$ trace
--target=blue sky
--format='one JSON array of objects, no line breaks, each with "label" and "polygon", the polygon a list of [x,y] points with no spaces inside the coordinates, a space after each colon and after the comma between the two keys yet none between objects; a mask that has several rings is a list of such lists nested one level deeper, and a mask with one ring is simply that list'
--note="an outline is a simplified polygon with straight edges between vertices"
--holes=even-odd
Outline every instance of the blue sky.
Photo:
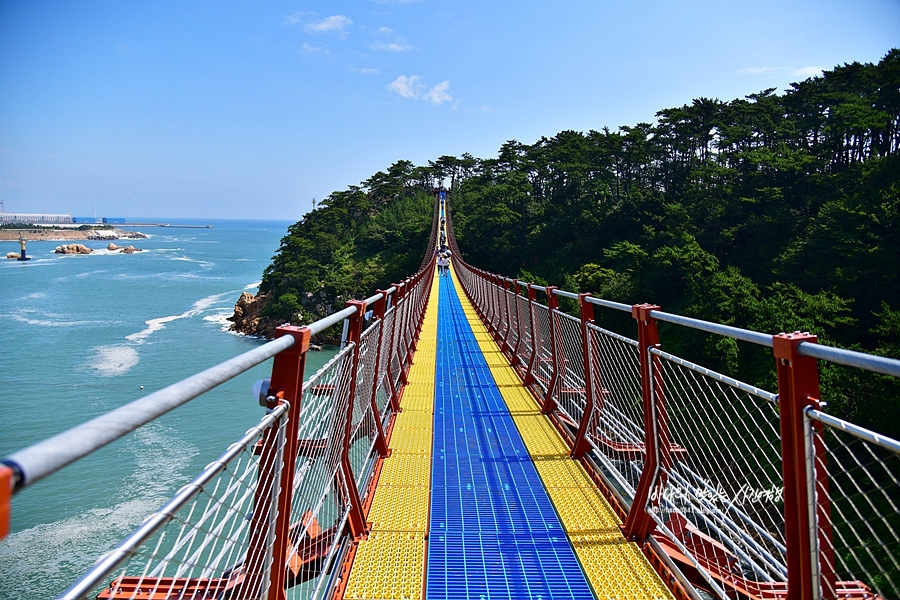
[{"label": "blue sky", "polygon": [[90,216],[93,202],[100,216],[297,219],[309,210],[311,200],[359,182],[401,158],[422,165],[445,154],[492,157],[507,139],[530,143],[568,128],[583,131],[652,121],[657,110],[679,106],[701,96],[729,100],[772,87],[780,88],[846,61],[875,62],[900,42],[900,3],[896,0],[727,2],[722,0],[539,2],[474,2],[466,0],[284,2],[90,1],[0,1],[0,196],[8,212],[67,212]]}]

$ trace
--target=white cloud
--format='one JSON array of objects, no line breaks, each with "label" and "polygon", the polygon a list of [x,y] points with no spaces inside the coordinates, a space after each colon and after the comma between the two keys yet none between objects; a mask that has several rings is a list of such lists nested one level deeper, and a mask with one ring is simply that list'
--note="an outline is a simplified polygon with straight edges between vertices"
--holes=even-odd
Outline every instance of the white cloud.
[{"label": "white cloud", "polygon": [[377,42],[369,46],[372,48],[377,50],[394,51],[406,51],[412,48],[407,44],[398,42],[390,43]]},{"label": "white cloud", "polygon": [[420,76],[414,75],[409,77],[402,75],[387,86],[389,90],[394,91],[404,98],[417,100],[420,99],[428,101],[434,104],[442,104],[453,100],[452,96],[447,92],[450,86],[449,80],[446,80],[434,86],[430,89],[423,83]]},{"label": "white cloud", "polygon": [[392,29],[388,27],[381,27],[376,30],[376,33],[386,35],[393,33]]},{"label": "white cloud", "polygon": [[307,43],[304,43],[301,49],[301,53],[311,55],[325,55],[331,53],[327,48],[321,47],[313,46]]},{"label": "white cloud", "polygon": [[820,75],[823,71],[822,67],[808,66],[798,68],[781,66],[779,67],[750,67],[737,70],[737,74],[751,74],[786,73],[792,76],[810,77]]},{"label": "white cloud", "polygon": [[334,15],[328,17],[321,21],[313,23],[309,23],[304,26],[304,30],[310,33],[322,33],[336,31],[340,31],[352,24],[352,20],[343,15]]},{"label": "white cloud", "polygon": [[759,74],[771,72],[783,69],[779,67],[750,67],[748,68],[744,68],[737,71],[738,74]]},{"label": "white cloud", "polygon": [[436,85],[427,93],[422,98],[430,101],[434,104],[443,104],[441,103],[452,101],[453,97],[446,92],[450,86],[449,80],[446,80]]},{"label": "white cloud", "polygon": [[402,75],[387,86],[389,89],[401,95],[402,97],[410,99],[418,99],[420,95],[421,90],[427,87],[421,81],[420,76],[414,76],[407,77]]},{"label": "white cloud", "polygon": [[818,76],[822,74],[824,70],[823,68],[815,66],[806,66],[793,70],[792,74],[798,76],[809,77]]},{"label": "white cloud", "polygon": [[350,71],[356,73],[366,75],[371,75],[378,74],[379,70],[375,68],[360,68],[350,67]]},{"label": "white cloud", "polygon": [[284,20],[283,25],[298,25],[305,19],[303,18],[315,13],[307,11],[299,11],[287,16]]}]

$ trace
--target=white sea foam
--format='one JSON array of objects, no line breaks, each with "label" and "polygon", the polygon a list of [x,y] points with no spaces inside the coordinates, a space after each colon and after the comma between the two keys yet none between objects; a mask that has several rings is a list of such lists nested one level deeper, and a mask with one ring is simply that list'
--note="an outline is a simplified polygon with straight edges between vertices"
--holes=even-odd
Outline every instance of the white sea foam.
[{"label": "white sea foam", "polygon": [[20,298],[20,301],[23,301],[37,299],[42,299],[47,297],[47,294],[44,292],[34,292],[24,296]]},{"label": "white sea foam", "polygon": [[184,472],[198,452],[196,447],[181,440],[171,430],[157,423],[151,423],[135,432],[128,440],[126,447],[134,457],[136,470],[120,484],[112,481],[108,497],[112,505],[94,508],[77,515],[10,534],[0,545],[0,598],[21,597],[24,578],[29,597],[52,598],[61,593],[96,560],[99,554],[113,548],[148,516],[161,508],[177,488],[189,478]]},{"label": "white sea foam", "polygon": [[72,320],[70,315],[63,315],[55,313],[43,313],[30,309],[21,309],[14,313],[0,314],[0,318],[8,318],[18,322],[41,327],[71,327],[101,324],[107,323],[102,321],[78,320]]},{"label": "white sea foam", "polygon": [[101,376],[108,377],[113,377],[126,373],[139,363],[140,359],[138,352],[132,345],[109,345],[107,346],[100,346],[93,349],[94,353],[88,364],[89,367],[96,370]]},{"label": "white sea foam", "polygon": [[243,289],[245,290],[256,289],[260,286],[262,282],[261,281],[257,281],[246,285]]},{"label": "white sea foam", "polygon": [[104,270],[98,270],[75,274],[75,277],[84,277],[91,276],[99,274],[106,272],[105,268]]},{"label": "white sea foam", "polygon": [[220,302],[222,298],[230,294],[230,292],[226,292],[209,296],[196,301],[189,310],[179,315],[175,315],[163,317],[146,321],[147,328],[137,333],[126,336],[126,339],[130,341],[140,343],[151,334],[164,328],[165,324],[179,319],[188,318],[198,315],[210,307]]},{"label": "white sea foam", "polygon": [[230,310],[226,312],[225,311],[209,315],[203,317],[205,321],[219,325],[222,331],[227,331],[233,323],[227,319],[234,313]]}]

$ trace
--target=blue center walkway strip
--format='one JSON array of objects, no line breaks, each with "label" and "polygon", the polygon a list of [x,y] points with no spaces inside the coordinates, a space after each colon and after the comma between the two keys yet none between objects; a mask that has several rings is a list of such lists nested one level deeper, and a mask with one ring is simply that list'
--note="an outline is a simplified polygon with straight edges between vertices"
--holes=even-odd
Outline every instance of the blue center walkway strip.
[{"label": "blue center walkway strip", "polygon": [[469,325],[450,276],[439,278],[438,340],[435,382],[432,494],[426,566],[426,597],[432,600],[465,598],[484,599],[581,599],[594,597],[593,593]]}]

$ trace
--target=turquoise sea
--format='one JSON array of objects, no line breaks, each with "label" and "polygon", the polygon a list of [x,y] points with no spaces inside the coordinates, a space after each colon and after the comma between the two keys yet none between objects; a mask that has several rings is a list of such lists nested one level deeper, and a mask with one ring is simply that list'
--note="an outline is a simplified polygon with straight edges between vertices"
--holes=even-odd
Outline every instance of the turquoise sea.
[{"label": "turquoise sea", "polygon": [[[145,222],[212,224],[213,229],[138,228],[151,238],[126,242],[145,251],[129,255],[105,251],[108,242],[84,242],[96,251],[90,255],[57,255],[52,252],[61,242],[29,242],[30,261],[0,260],[0,457],[8,454],[258,346],[262,341],[226,332],[229,317],[242,290],[253,293],[290,222],[205,220],[139,219]],[[104,552],[111,548],[264,415],[251,393],[252,382],[267,376],[272,364],[264,364],[16,495],[12,507],[12,534],[0,543],[0,598],[51,598],[63,591]],[[312,354],[306,366],[311,374],[334,353],[326,351]],[[18,249],[18,242],[0,242],[1,256]]]}]

